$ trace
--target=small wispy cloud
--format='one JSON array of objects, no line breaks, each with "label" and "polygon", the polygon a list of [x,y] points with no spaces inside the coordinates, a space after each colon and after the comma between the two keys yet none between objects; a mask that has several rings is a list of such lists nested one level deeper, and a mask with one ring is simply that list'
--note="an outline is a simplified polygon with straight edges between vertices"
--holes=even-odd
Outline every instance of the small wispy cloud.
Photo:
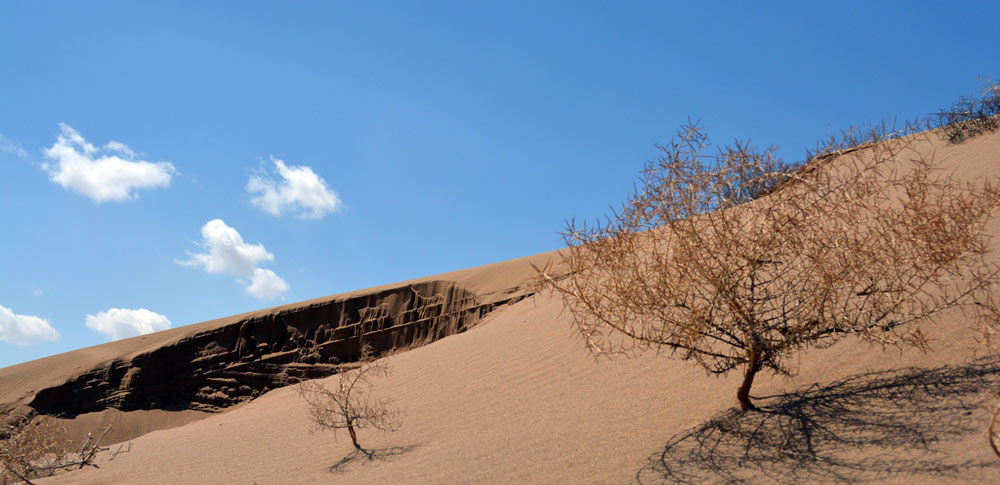
[{"label": "small wispy cloud", "polygon": [[289,285],[273,271],[259,267],[260,263],[273,261],[274,257],[261,243],[251,244],[245,242],[237,230],[227,225],[220,219],[215,219],[206,223],[201,230],[202,240],[200,244],[206,252],[194,253],[188,252],[188,260],[176,260],[175,262],[182,265],[203,268],[209,273],[218,274],[229,274],[237,276],[237,282],[243,284],[247,293],[261,300],[272,300],[280,297],[289,290]]},{"label": "small wispy cloud", "polygon": [[0,135],[0,151],[13,154],[20,158],[25,159],[28,157],[27,152],[17,143],[1,134]]},{"label": "small wispy cloud", "polygon": [[55,163],[43,163],[42,167],[49,175],[52,181],[98,203],[112,201],[119,202],[136,198],[135,190],[169,186],[172,176],[177,172],[170,162],[151,162],[143,160],[136,160],[136,153],[121,142],[111,141],[99,149],[84,139],[76,130],[64,123],[59,123],[61,131],[55,144],[44,152],[47,159],[53,160]]},{"label": "small wispy cloud", "polygon": [[17,345],[29,345],[58,339],[59,334],[51,325],[48,320],[36,316],[16,314],[10,309],[0,305],[0,341]]},{"label": "small wispy cloud", "polygon": [[167,317],[143,308],[137,310],[114,308],[108,310],[100,312],[95,315],[87,315],[85,325],[92,330],[106,336],[112,341],[169,329],[172,325]]},{"label": "small wispy cloud", "polygon": [[336,192],[329,188],[325,180],[319,176],[308,166],[288,166],[282,160],[271,157],[274,167],[274,172],[263,168],[257,173],[251,176],[246,187],[247,192],[253,195],[251,203],[262,210],[276,216],[280,216],[286,211],[293,212],[296,217],[307,219],[320,219],[328,213],[339,210],[342,204]]}]

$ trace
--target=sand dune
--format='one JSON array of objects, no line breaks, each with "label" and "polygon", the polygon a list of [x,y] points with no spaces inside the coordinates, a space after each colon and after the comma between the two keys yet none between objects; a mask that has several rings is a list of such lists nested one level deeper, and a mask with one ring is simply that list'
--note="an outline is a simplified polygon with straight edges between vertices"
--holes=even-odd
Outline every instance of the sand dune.
[{"label": "sand dune", "polygon": [[[693,365],[660,355],[596,362],[582,346],[557,295],[530,293],[523,284],[535,273],[530,266],[556,260],[555,252],[268,309],[71,352],[0,370],[0,403],[9,408],[36,405],[54,413],[61,405],[81,413],[64,423],[75,433],[116,422],[111,442],[133,438],[131,452],[89,468],[38,481],[42,483],[639,483],[760,481],[764,482],[871,481],[900,483],[961,481],[981,483],[1000,479],[1000,465],[986,445],[987,404],[1000,381],[1000,363],[976,357],[976,333],[958,311],[943,313],[923,327],[933,339],[933,352],[886,350],[849,339],[830,348],[797,354],[799,373],[793,378],[760,375],[752,393],[767,413],[732,414],[739,376],[711,377]],[[393,375],[375,383],[379,392],[392,397],[405,414],[402,428],[394,433],[360,432],[359,440],[377,451],[377,459],[341,462],[353,449],[348,436],[314,432],[296,388],[277,385],[321,370],[358,335],[335,332],[354,324],[385,346],[413,346],[390,358]],[[965,179],[1000,174],[1000,135],[989,135],[956,146],[930,141],[917,146],[932,151]],[[199,375],[197,385],[178,393],[167,409],[190,404],[186,411],[142,408],[148,397],[161,395],[136,383],[146,371],[175,381]],[[265,385],[241,394],[230,382],[248,362]],[[286,325],[302,332],[301,345],[284,349],[286,335],[273,322],[303,317]],[[374,328],[365,331],[360,310],[382,306],[385,312]],[[187,365],[201,357],[203,364],[168,372],[157,351]],[[407,294],[413,291],[436,302],[432,311]],[[308,321],[327,321],[322,333]],[[1000,236],[1000,224],[993,223],[990,233]],[[262,372],[268,358],[276,368]],[[215,390],[226,396],[208,400]]]}]

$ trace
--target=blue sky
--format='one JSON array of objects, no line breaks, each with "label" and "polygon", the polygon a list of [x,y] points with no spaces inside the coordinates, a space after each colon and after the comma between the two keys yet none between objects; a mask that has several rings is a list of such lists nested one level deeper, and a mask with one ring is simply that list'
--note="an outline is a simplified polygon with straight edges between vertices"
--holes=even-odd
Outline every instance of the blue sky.
[{"label": "blue sky", "polygon": [[786,159],[796,160],[821,137],[853,124],[926,115],[984,86],[977,78],[1000,76],[1000,4],[993,2],[684,2],[531,2],[0,2],[0,367],[152,330],[181,326],[228,315],[557,249],[566,218],[595,220],[624,198],[655,143],[665,143],[688,117],[698,118],[717,144],[748,138],[756,145],[779,145]]}]

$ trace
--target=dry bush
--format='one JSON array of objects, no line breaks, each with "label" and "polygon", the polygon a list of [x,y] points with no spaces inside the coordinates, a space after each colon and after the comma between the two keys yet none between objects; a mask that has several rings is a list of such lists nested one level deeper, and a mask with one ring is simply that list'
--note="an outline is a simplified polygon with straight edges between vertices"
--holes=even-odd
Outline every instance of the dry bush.
[{"label": "dry bush", "polygon": [[[850,334],[883,345],[928,348],[925,337],[913,324],[949,308],[962,307],[970,318],[996,314],[990,290],[998,284],[999,266],[987,258],[988,248],[983,226],[1000,206],[1000,191],[994,181],[963,185],[941,171],[939,164],[912,149],[922,136],[891,137],[883,126],[863,135],[865,149],[844,149],[834,144],[796,171],[779,170],[772,150],[760,151],[739,143],[710,154],[708,138],[696,124],[690,124],[645,167],[638,188],[606,223],[580,228],[571,221],[563,235],[569,249],[561,253],[568,272],[563,278],[540,268],[540,283],[561,294],[587,347],[596,355],[629,354],[637,350],[665,350],[718,375],[742,367],[745,375],[736,395],[742,409],[754,408],[748,396],[756,373],[765,369],[782,375],[793,372],[788,355],[810,347],[825,347]],[[772,187],[770,192],[748,203],[739,195],[749,187]]]},{"label": "dry bush", "polygon": [[959,143],[965,140],[979,135],[997,130],[1000,126],[1000,84],[987,81],[987,86],[980,97],[962,97],[954,103],[947,109],[936,114],[942,135],[952,143]]},{"label": "dry bush", "polygon": [[373,379],[390,376],[390,369],[386,358],[376,359],[370,346],[364,344],[357,368],[340,373],[336,388],[331,389],[316,381],[306,381],[299,384],[299,394],[304,399],[316,429],[334,431],[346,429],[356,450],[367,455],[370,460],[373,456],[373,452],[362,447],[358,442],[356,430],[371,428],[386,432],[398,430],[401,424],[401,412],[395,409],[390,398],[377,399],[373,393]]},{"label": "dry bush", "polygon": [[[80,449],[79,454],[69,453],[58,438],[62,433],[50,424],[34,420],[29,416],[15,417],[10,415],[0,416],[0,485],[22,482],[30,484],[33,478],[50,476],[59,471],[97,465],[93,463],[98,452],[110,450],[99,445],[112,426],[109,426],[95,439],[90,433]],[[131,451],[131,441],[126,451],[123,444],[109,457],[109,461],[113,459],[120,453]]]},{"label": "dry bush", "polygon": [[65,452],[55,438],[56,434],[50,426],[38,423],[32,423],[30,417],[16,417],[7,415],[0,417],[0,484],[4,485],[23,482],[30,483],[30,479],[41,476],[40,469],[50,462],[55,461],[62,461],[65,456]]}]

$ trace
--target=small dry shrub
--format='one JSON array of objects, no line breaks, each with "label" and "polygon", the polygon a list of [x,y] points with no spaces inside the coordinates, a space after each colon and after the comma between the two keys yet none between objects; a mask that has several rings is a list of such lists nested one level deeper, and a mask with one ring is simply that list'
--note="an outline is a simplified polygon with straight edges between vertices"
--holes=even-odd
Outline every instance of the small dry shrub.
[{"label": "small dry shrub", "polygon": [[66,453],[55,437],[57,433],[50,425],[31,420],[30,416],[17,417],[9,414],[0,417],[0,484],[4,485],[23,482],[30,483],[30,479],[54,472],[41,469],[50,463],[61,461],[65,458]]},{"label": "small dry shrub", "polygon": [[356,450],[365,454],[371,459],[373,455],[371,451],[364,448],[358,443],[357,430],[369,428],[376,429],[384,432],[395,431],[401,426],[401,412],[395,408],[391,399],[374,397],[373,379],[390,376],[390,369],[386,358],[376,359],[370,346],[364,344],[357,368],[340,373],[335,387],[329,388],[315,380],[299,383],[299,394],[306,403],[312,420],[316,429],[338,431],[346,428]]},{"label": "small dry shrub", "polygon": [[[59,438],[65,431],[55,428],[52,424],[27,416],[16,416],[9,414],[0,415],[0,485],[5,485],[24,482],[30,484],[32,479],[49,476],[64,470],[89,466],[98,466],[93,463],[97,453],[110,450],[100,445],[104,437],[110,430],[110,425],[95,439],[90,433],[78,453],[69,453],[64,443]],[[119,453],[128,452],[131,448],[130,440],[127,451],[123,445],[110,455],[109,460],[114,459]]]}]

